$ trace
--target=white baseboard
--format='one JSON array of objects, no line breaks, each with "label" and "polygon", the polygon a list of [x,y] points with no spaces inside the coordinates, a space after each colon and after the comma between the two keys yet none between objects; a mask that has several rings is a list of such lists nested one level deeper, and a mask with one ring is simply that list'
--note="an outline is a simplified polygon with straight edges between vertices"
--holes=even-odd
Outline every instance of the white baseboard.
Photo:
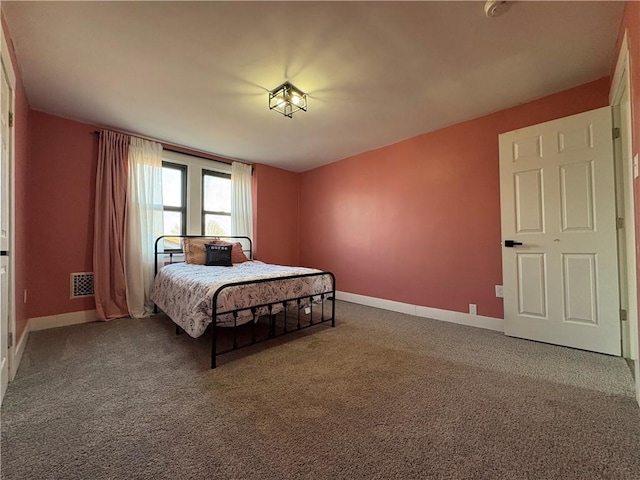
[{"label": "white baseboard", "polygon": [[335,297],[339,300],[407,314],[442,321],[476,327],[497,331],[504,332],[504,320],[497,318],[439,309],[410,304],[367,296],[345,292],[337,291]]},{"label": "white baseboard", "polygon": [[89,310],[87,311],[80,311],[42,317],[30,318],[28,322],[28,327],[30,331],[34,331],[72,325],[97,321],[97,314],[96,310]]},{"label": "white baseboard", "polygon": [[13,354],[13,358],[10,364],[11,368],[10,377],[10,382],[14,379],[23,356],[28,339],[30,330],[29,329],[29,324],[28,321],[26,325],[22,335],[15,348]]}]

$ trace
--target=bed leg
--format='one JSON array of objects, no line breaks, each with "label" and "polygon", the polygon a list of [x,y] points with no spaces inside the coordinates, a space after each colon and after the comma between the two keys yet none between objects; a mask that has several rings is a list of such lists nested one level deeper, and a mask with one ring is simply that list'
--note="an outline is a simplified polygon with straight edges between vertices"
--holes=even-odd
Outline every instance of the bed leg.
[{"label": "bed leg", "polygon": [[[216,353],[217,349],[216,334],[216,327],[215,323],[212,326],[212,339],[211,360],[211,369],[215,369],[216,367]],[[215,318],[214,321],[215,322]]]},{"label": "bed leg", "polygon": [[272,312],[272,304],[268,305],[269,317],[270,326],[269,331],[269,338],[274,337],[275,333],[275,318]]},{"label": "bed leg", "polygon": [[336,304],[335,296],[335,292],[334,295],[332,297],[332,319],[331,326],[334,327],[335,327],[335,302]]},{"label": "bed leg", "polygon": [[234,325],[233,329],[234,333],[233,342],[233,348],[234,350],[238,348],[237,335],[237,317],[238,313],[237,310],[233,312],[234,321]]},{"label": "bed leg", "polygon": [[287,301],[283,302],[284,320],[284,333],[287,333]]},{"label": "bed leg", "polygon": [[335,313],[336,295],[336,281],[335,276],[332,272],[327,272],[331,279],[332,287],[331,295],[330,295],[329,299],[332,303],[331,314],[331,326],[335,328],[335,321],[336,317]]},{"label": "bed leg", "polygon": [[255,334],[256,314],[256,308],[251,308],[252,315],[251,326],[251,344],[255,344]]}]

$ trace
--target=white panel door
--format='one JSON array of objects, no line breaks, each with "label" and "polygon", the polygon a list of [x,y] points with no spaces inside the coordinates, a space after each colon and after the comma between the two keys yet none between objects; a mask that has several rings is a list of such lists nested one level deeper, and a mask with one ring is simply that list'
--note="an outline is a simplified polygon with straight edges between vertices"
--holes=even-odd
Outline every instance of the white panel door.
[{"label": "white panel door", "polygon": [[10,194],[9,189],[10,184],[9,180],[10,170],[9,153],[10,140],[9,113],[11,94],[5,70],[3,64],[2,69],[0,95],[0,108],[1,112],[0,121],[0,244],[0,404],[7,387],[9,374],[8,347],[9,313],[9,263],[7,254],[9,249],[9,228],[10,224],[9,211]]},{"label": "white panel door", "polygon": [[[619,308],[616,218],[611,108],[606,107],[499,135],[500,165],[505,331],[507,335],[615,355],[621,355],[621,341]],[[511,248],[507,239],[516,243]]]}]

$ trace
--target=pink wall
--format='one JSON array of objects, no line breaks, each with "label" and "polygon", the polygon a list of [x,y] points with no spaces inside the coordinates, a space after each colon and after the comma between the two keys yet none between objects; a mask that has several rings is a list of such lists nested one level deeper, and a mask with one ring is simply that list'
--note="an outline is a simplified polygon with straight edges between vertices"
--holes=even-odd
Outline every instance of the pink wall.
[{"label": "pink wall", "polygon": [[37,317],[77,311],[95,309],[94,298],[70,299],[70,273],[75,272],[92,272],[93,230],[95,179],[97,160],[97,137],[92,134],[96,127],[36,111],[31,112],[31,159],[29,180],[28,227],[28,250],[35,253],[30,256],[28,268],[28,317]]},{"label": "pink wall", "polygon": [[468,312],[468,303],[477,303],[479,315],[503,318],[502,300],[495,297],[494,285],[502,284],[498,147],[498,134],[526,126],[608,105],[609,78],[603,79],[483,117],[409,139],[393,145],[361,154],[301,174],[300,191],[300,263],[332,271],[336,274],[339,290],[359,294],[448,310]]},{"label": "pink wall", "polygon": [[286,265],[299,265],[298,212],[299,184],[299,174],[260,164],[255,164],[253,173],[254,215],[254,254],[255,258],[265,262]]},{"label": "pink wall", "polygon": [[2,15],[2,27],[9,43],[9,51],[14,72],[16,76],[14,121],[15,121],[15,208],[16,215],[15,222],[15,246],[13,254],[15,259],[15,277],[16,335],[16,342],[20,339],[25,329],[28,318],[27,307],[23,301],[23,293],[27,285],[27,224],[27,206],[28,192],[27,187],[29,175],[29,161],[30,149],[29,120],[30,112],[22,81],[21,74],[15,55],[13,45],[10,39],[10,33]]}]

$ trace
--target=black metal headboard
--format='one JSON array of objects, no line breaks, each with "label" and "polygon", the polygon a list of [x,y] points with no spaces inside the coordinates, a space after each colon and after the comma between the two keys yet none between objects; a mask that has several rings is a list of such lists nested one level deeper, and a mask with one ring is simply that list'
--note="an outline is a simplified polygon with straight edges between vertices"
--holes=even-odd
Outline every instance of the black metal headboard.
[{"label": "black metal headboard", "polygon": [[[249,259],[253,260],[252,245],[252,241],[249,237],[243,236],[206,235],[164,235],[157,238],[154,245],[154,277],[157,273],[158,267],[158,257],[161,255],[168,255],[172,263],[173,261],[173,256],[179,256],[184,254],[181,239],[186,238],[202,238],[214,240],[234,241],[240,241],[243,248],[243,252],[248,253]],[[165,239],[178,239],[176,248],[170,248],[166,249],[163,240]],[[249,248],[245,248],[245,241]],[[178,263],[182,261],[182,260],[175,262]]]}]

